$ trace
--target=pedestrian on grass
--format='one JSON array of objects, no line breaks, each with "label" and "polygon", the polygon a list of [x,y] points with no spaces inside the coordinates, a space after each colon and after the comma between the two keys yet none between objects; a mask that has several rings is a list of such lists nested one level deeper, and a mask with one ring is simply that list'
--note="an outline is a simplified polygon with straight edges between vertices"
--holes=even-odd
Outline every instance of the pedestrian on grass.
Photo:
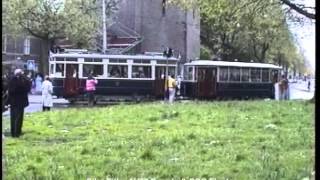
[{"label": "pedestrian on grass", "polygon": [[94,98],[95,100],[94,96],[96,88],[96,84],[99,82],[95,79],[94,80],[92,73],[90,73],[87,80],[86,81],[86,89],[88,96],[88,105],[91,106],[94,104]]},{"label": "pedestrian on grass", "polygon": [[29,105],[28,96],[29,91],[30,93],[31,87],[31,81],[25,76],[24,75],[22,70],[21,69],[17,69],[14,71],[14,75],[11,80],[10,78],[8,90],[9,96],[8,102],[10,106],[10,113],[11,129],[11,133],[12,137],[19,137],[22,133],[22,129],[24,112],[24,108],[28,106]]},{"label": "pedestrian on grass", "polygon": [[45,76],[45,79],[43,83],[42,84],[42,99],[43,111],[50,111],[50,108],[53,107],[53,99],[52,95],[53,91],[53,86],[50,80],[49,76]]}]

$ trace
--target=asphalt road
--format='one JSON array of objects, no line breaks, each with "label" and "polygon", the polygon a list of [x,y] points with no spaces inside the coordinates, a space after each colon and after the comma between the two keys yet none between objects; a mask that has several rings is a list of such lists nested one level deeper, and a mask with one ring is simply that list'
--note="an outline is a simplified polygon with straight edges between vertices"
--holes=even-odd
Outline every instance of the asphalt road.
[{"label": "asphalt road", "polygon": [[[290,99],[293,100],[299,100],[297,99],[306,100],[311,99],[314,95],[314,85],[315,85],[314,81],[315,80],[311,81],[311,88],[309,92],[307,85],[307,82],[303,81],[299,81],[296,83],[290,83]],[[35,112],[42,111],[41,99],[41,95],[29,95],[29,105],[25,110],[26,113],[30,113]],[[65,108],[69,107],[68,103],[69,103],[67,100],[54,98],[53,101],[54,105],[53,109],[58,109]],[[6,116],[10,114],[9,111],[3,112],[3,116]]]}]

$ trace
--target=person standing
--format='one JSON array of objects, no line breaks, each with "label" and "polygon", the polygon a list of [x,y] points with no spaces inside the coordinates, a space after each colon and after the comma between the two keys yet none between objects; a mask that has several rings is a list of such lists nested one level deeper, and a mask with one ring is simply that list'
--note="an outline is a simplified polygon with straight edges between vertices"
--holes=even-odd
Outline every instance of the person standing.
[{"label": "person standing", "polygon": [[52,96],[53,90],[53,86],[50,80],[49,76],[45,76],[45,80],[42,84],[42,97],[43,111],[50,111],[50,108],[53,107],[53,100]]},{"label": "person standing", "polygon": [[38,74],[35,79],[35,91],[37,94],[41,93],[42,89],[41,87],[42,85],[42,78],[40,74]]},{"label": "person standing", "polygon": [[308,91],[310,91],[311,87],[311,82],[309,78],[308,83]]},{"label": "person standing", "polygon": [[90,73],[87,80],[86,81],[86,89],[88,96],[89,102],[88,100],[88,105],[91,106],[94,104],[94,94],[96,89],[96,85],[98,82],[95,78],[94,80],[92,73]]},{"label": "person standing", "polygon": [[173,103],[173,102],[175,98],[176,85],[176,81],[173,77],[173,75],[169,75],[166,81],[165,88],[168,93],[169,97],[169,103]]},{"label": "person standing", "polygon": [[11,133],[12,137],[19,137],[22,133],[23,118],[24,112],[24,108],[28,106],[29,105],[28,96],[29,91],[30,93],[31,87],[31,81],[26,77],[23,75],[23,71],[21,69],[17,69],[14,71],[14,75],[11,80],[10,78],[8,90],[9,97],[8,102],[10,106],[10,113],[11,129]]}]

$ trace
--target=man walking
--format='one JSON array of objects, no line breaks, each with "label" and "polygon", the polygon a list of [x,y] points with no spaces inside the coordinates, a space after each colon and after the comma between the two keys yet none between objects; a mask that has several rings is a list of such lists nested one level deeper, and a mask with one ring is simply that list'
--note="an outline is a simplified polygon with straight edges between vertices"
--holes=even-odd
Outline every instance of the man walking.
[{"label": "man walking", "polygon": [[12,78],[9,82],[9,87],[8,91],[9,97],[8,103],[10,104],[10,108],[11,132],[12,137],[18,137],[21,135],[22,131],[24,108],[28,106],[29,105],[28,98],[28,93],[30,92],[31,88],[31,81],[28,79],[23,75],[23,71],[21,69],[17,69],[14,71],[14,75]]}]

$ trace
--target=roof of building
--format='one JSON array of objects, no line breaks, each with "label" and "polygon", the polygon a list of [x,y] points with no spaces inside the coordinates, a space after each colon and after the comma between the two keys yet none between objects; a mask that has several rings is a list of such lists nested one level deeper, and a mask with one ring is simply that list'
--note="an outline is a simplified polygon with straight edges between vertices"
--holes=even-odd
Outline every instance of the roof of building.
[{"label": "roof of building", "polygon": [[241,67],[246,67],[263,68],[281,69],[283,69],[279,66],[273,65],[274,64],[264,63],[260,63],[242,62],[235,62],[223,61],[219,61],[201,60],[197,60],[189,63],[184,64],[186,65],[197,66],[224,66]]}]

